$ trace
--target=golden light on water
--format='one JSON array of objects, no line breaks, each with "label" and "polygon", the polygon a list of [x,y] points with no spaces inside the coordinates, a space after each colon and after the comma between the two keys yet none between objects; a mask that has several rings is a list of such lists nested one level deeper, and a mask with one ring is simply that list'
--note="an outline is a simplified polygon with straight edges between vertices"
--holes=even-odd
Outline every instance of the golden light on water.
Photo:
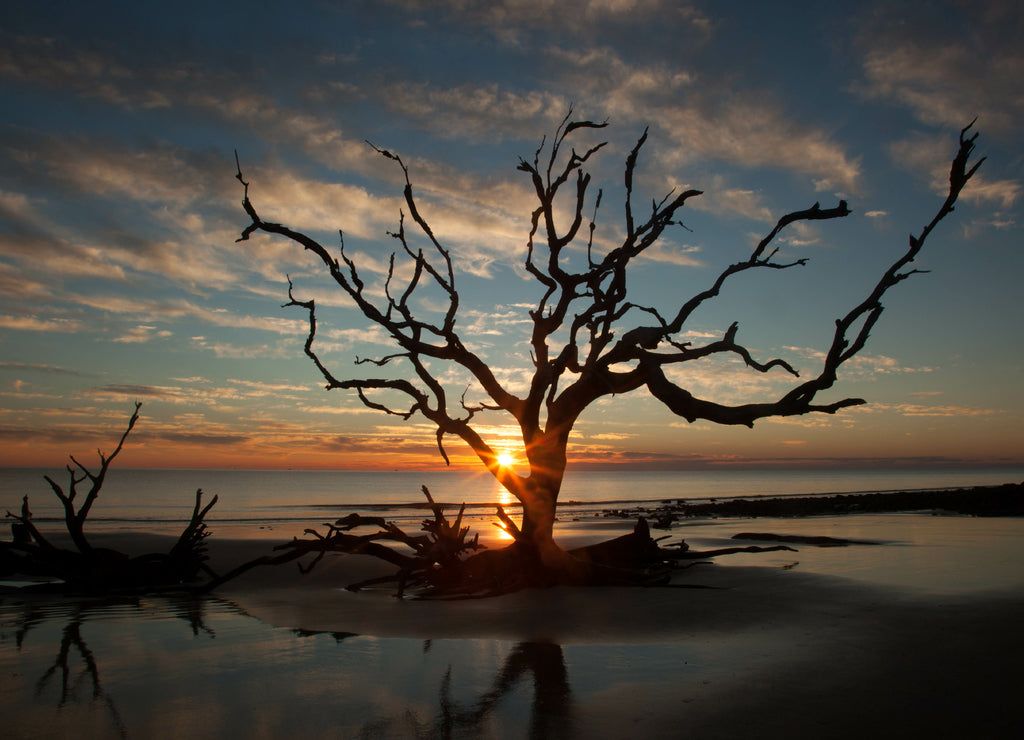
[{"label": "golden light on water", "polygon": [[[495,481],[495,494],[497,503],[502,507],[507,509],[513,502],[513,498],[509,491],[500,484]],[[499,526],[498,528],[498,540],[502,542],[510,542],[514,539],[506,530]],[[502,457],[507,457],[511,458],[511,455],[499,455],[499,463],[505,467],[506,463],[500,461]]]}]

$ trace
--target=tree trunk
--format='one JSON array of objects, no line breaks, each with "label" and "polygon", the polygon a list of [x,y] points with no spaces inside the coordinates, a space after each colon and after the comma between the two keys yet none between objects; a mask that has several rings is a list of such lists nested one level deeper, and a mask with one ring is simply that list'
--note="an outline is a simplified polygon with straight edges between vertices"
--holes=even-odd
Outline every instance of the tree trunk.
[{"label": "tree trunk", "polygon": [[565,569],[566,552],[554,542],[553,531],[557,501],[564,473],[565,464],[563,455],[561,459],[542,461],[531,458],[531,473],[521,498],[523,505],[523,517],[521,527],[522,538],[518,544],[531,551],[531,555],[537,559],[538,565],[548,570],[556,571]]}]

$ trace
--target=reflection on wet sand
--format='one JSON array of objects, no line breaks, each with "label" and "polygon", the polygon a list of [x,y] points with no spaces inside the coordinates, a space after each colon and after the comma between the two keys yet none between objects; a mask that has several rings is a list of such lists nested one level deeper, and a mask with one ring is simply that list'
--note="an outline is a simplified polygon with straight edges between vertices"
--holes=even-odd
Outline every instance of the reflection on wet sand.
[{"label": "reflection on wet sand", "polygon": [[[47,688],[47,684],[59,668],[61,675],[59,708],[66,706],[71,701],[82,701],[75,690],[80,681],[71,682],[71,669],[69,664],[72,648],[76,650],[84,665],[78,678],[88,678],[92,686],[91,702],[100,703],[107,709],[114,729],[119,737],[127,737],[127,730],[114,700],[104,692],[96,659],[82,637],[81,632],[82,617],[79,613],[65,625],[58,654],[52,666],[42,676],[36,684],[36,696],[42,696]],[[18,634],[20,647],[27,629]]]},{"label": "reflection on wet sand", "polygon": [[[321,681],[325,675],[310,664],[325,659],[334,671],[349,672],[347,687],[363,697],[362,712],[339,714],[317,730],[340,729],[343,724],[357,736],[478,737],[528,736],[534,738],[565,737],[571,725],[571,687],[562,648],[552,643],[510,643],[500,665],[475,641],[426,641],[418,652],[425,656],[439,652],[416,682],[433,686],[429,702],[409,687],[393,687],[393,696],[381,701],[378,670],[365,664],[367,647],[379,641],[350,634],[267,627],[224,600],[181,595],[142,599],[47,599],[1,600],[0,658],[6,682],[19,684],[1,708],[15,732],[62,736],[73,727],[76,737],[153,736],[152,718],[178,711],[183,704],[202,712],[200,676],[207,682],[231,684],[234,671],[243,670],[258,683],[278,674],[272,696],[282,707],[295,704],[304,692],[303,683]],[[125,682],[125,667],[147,649],[136,633],[140,625],[157,623],[163,628],[153,650],[156,656],[168,647],[187,651],[188,642],[203,637],[224,643],[220,655],[245,654],[241,662],[184,661],[154,669],[147,682]],[[260,711],[232,718],[232,733],[267,732]],[[302,643],[327,636],[348,655],[347,661],[322,643],[316,647],[317,661],[306,659],[290,665],[290,656],[311,654]],[[401,652],[407,660],[418,640],[389,640],[383,646],[384,664]],[[301,736],[312,727],[281,718],[274,736]],[[527,680],[533,683],[528,722],[518,710]],[[196,718],[207,734],[222,724],[219,707],[213,715]],[[258,647],[268,631],[279,637],[274,655]],[[206,616],[210,613],[225,624],[221,638]],[[330,703],[320,706],[318,715],[331,716]],[[101,633],[92,646],[87,636],[90,631]],[[244,680],[229,690],[244,694]],[[104,683],[105,667],[116,679]],[[17,695],[31,695],[32,702],[19,701]],[[165,723],[162,734],[167,735],[171,726]],[[394,672],[408,675],[400,666]]]},{"label": "reflection on wet sand", "polygon": [[[13,625],[15,647],[19,653],[26,647],[32,633],[63,622],[56,654],[52,662],[35,682],[34,697],[45,704],[52,694],[56,693],[55,709],[62,710],[72,704],[87,708],[101,707],[108,718],[111,730],[119,737],[128,737],[128,730],[114,697],[105,691],[101,677],[100,663],[103,656],[97,657],[83,636],[83,624],[94,618],[100,618],[113,612],[144,614],[153,613],[153,607],[136,598],[51,601],[28,600],[4,605],[2,642],[6,642],[6,628]],[[187,594],[166,597],[156,610],[160,615],[186,620],[194,637],[204,632],[213,638],[214,631],[206,626],[203,619],[204,600]],[[50,635],[43,635],[40,641],[45,644]]]},{"label": "reflection on wet sand", "polygon": [[509,653],[489,688],[469,705],[463,705],[453,699],[451,689],[453,677],[451,666],[445,673],[441,684],[438,715],[431,723],[417,724],[416,735],[423,737],[450,737],[454,734],[471,733],[474,737],[484,733],[484,724],[493,714],[496,707],[517,685],[527,675],[532,675],[533,695],[528,732],[530,738],[564,737],[571,734],[571,693],[568,674],[561,646],[548,643],[524,643],[517,643]]}]

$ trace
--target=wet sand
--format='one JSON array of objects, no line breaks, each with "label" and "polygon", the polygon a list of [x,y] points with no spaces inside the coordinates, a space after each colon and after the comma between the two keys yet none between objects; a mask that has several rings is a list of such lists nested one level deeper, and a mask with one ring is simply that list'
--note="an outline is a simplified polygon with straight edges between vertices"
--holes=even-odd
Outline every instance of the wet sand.
[{"label": "wet sand", "polygon": [[[674,737],[695,734],[703,738],[1024,737],[1024,716],[1017,707],[1024,684],[1024,520],[896,514],[789,519],[723,519],[685,522],[671,531],[699,549],[718,547],[742,530],[871,539],[878,544],[838,548],[797,547],[798,551],[724,557],[679,571],[669,588],[551,588],[474,601],[432,602],[395,599],[390,587],[354,594],[342,589],[348,583],[392,570],[384,563],[364,556],[330,555],[310,574],[301,574],[295,564],[256,569],[219,589],[216,595],[264,623],[294,631],[375,636],[386,661],[388,638],[494,642],[554,646],[568,674],[543,704],[545,686],[540,668],[534,666],[533,723],[548,714],[552,722],[535,725],[541,737]],[[209,540],[214,567],[224,569],[269,551],[280,539],[216,539]],[[565,525],[560,541],[569,547],[616,535],[607,521]],[[105,535],[106,543],[139,552],[169,540],[148,535]],[[626,665],[632,678],[588,690],[596,675],[609,675]],[[489,732],[498,738],[528,735],[526,722],[519,729]],[[557,707],[571,700],[571,718]]]},{"label": "wet sand", "polygon": [[[697,732],[703,737],[1018,737],[1024,730],[1024,719],[1016,706],[1024,683],[1024,572],[1019,564],[1024,554],[1021,520],[942,518],[906,515],[784,521],[758,520],[756,528],[834,535],[854,530],[888,534],[914,530],[909,540],[880,540],[878,546],[764,554],[697,564],[675,576],[672,588],[534,590],[486,600],[446,603],[397,600],[388,589],[352,595],[338,586],[382,569],[362,557],[338,556],[304,577],[292,567],[250,574],[225,587],[222,594],[262,621],[297,629],[431,639],[490,639],[572,646],[628,645],[637,665],[653,658],[667,644],[702,655],[698,668],[653,666],[650,678],[577,703],[570,737],[670,737]],[[692,527],[698,541],[718,545],[729,531],[750,530],[751,521],[715,521]],[[923,552],[943,570],[948,580],[929,579],[927,567],[916,584],[913,568]],[[865,573],[850,565],[864,559],[878,562]],[[969,561],[968,572],[953,575],[951,563]],[[834,562],[844,563],[846,575],[836,575]],[[947,533],[970,531],[955,542]],[[595,536],[591,531],[575,536],[581,542]]]}]

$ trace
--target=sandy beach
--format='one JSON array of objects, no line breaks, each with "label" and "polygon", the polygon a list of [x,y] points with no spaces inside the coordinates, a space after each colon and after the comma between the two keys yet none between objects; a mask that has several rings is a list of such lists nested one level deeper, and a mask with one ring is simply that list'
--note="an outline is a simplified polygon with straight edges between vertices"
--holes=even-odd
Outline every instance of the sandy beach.
[{"label": "sandy beach", "polygon": [[[798,551],[727,556],[684,569],[664,588],[557,588],[526,591],[497,598],[455,602],[398,600],[388,586],[355,594],[341,587],[391,568],[366,556],[331,555],[309,574],[301,574],[295,564],[255,569],[219,589],[215,598],[259,622],[293,634],[360,635],[374,640],[380,662],[410,640],[453,645],[448,671],[461,676],[476,666],[482,646],[494,645],[495,682],[513,665],[525,696],[520,722],[467,721],[416,726],[389,720],[379,734],[350,730],[324,736],[673,737],[694,733],[707,738],[786,737],[1019,737],[1024,730],[1024,720],[1016,707],[1024,681],[1024,632],[1019,628],[1024,602],[1024,520],[1018,518],[941,517],[920,513],[782,519],[717,519],[685,523],[672,530],[698,550],[716,547],[743,531],[850,537],[876,543],[840,548],[797,547]],[[269,551],[275,539],[221,539],[209,539],[213,566],[224,569]],[[592,522],[564,528],[561,540],[566,547],[613,536],[625,523]],[[103,537],[127,550],[153,549],[160,537],[124,534]],[[463,704],[499,712],[481,699]],[[395,680],[412,680],[396,664]]]}]

